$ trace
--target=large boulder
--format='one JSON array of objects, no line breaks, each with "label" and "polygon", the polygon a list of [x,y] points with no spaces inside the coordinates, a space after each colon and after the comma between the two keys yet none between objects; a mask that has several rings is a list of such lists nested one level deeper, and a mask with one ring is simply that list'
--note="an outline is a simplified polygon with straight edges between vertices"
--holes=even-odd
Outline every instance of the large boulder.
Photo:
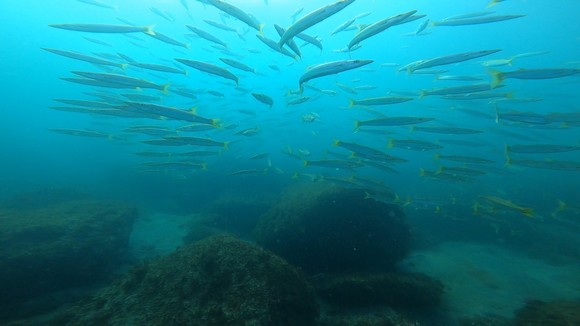
[{"label": "large boulder", "polygon": [[137,268],[117,283],[105,289],[89,301],[70,310],[53,321],[54,325],[261,325],[313,325],[318,317],[318,307],[311,288],[300,273],[282,259],[257,246],[230,236],[221,235],[208,238],[181,248],[172,254]]},{"label": "large boulder", "polygon": [[391,268],[406,255],[409,249],[409,229],[404,220],[404,214],[399,206],[386,203],[369,198],[364,190],[343,188],[325,185],[310,185],[306,187],[299,187],[286,194],[279,203],[264,214],[256,229],[256,240],[262,246],[285,258],[291,263],[313,273],[328,272],[362,271],[376,269],[384,270]]},{"label": "large boulder", "polygon": [[[52,202],[44,197],[40,199],[31,198],[9,201],[0,208],[0,281],[0,318],[15,315],[24,303],[62,290],[95,284],[111,276],[118,267],[126,252],[133,222],[137,215],[136,208],[122,203],[70,198]],[[22,206],[15,203],[30,203],[30,206]]]},{"label": "large boulder", "polygon": [[516,312],[515,324],[518,326],[542,326],[546,325],[555,326],[559,326],[580,325],[580,300],[572,301],[559,301],[545,302],[537,300],[527,302],[525,306]]},{"label": "large boulder", "polygon": [[413,273],[379,273],[375,274],[349,275],[332,276],[332,275],[319,276],[316,285],[318,293],[322,299],[331,304],[346,308],[377,306],[388,306],[393,308],[422,309],[435,307],[441,302],[444,288],[442,283],[423,274]]}]

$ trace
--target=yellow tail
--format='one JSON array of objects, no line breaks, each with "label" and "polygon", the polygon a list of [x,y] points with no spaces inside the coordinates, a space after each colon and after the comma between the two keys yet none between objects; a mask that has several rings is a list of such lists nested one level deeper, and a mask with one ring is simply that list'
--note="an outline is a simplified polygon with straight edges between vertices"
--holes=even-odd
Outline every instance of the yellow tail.
[{"label": "yellow tail", "polygon": [[489,72],[492,78],[491,87],[492,89],[497,87],[498,86],[503,82],[504,78],[503,73],[499,71],[491,69],[490,68]]},{"label": "yellow tail", "polygon": [[505,148],[504,154],[505,156],[505,160],[504,167],[509,167],[511,165],[512,161],[511,157],[509,155],[509,147],[506,143]]},{"label": "yellow tail", "polygon": [[145,29],[144,33],[148,34],[149,35],[154,36],[157,34],[154,31],[154,29],[155,25],[149,25],[151,26],[146,26]]},{"label": "yellow tail", "polygon": [[524,208],[520,210],[521,213],[528,217],[533,218],[535,217],[534,210],[531,208]]},{"label": "yellow tail", "polygon": [[161,90],[163,94],[168,95],[169,95],[169,91],[168,91],[171,84],[169,83],[163,85]]}]

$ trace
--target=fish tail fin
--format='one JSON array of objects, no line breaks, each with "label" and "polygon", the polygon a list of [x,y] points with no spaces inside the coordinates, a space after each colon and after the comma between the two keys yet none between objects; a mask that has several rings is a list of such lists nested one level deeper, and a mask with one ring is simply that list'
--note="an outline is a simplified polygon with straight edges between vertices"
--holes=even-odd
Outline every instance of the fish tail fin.
[{"label": "fish tail fin", "polygon": [[365,191],[364,199],[371,199],[372,197],[372,195],[367,191]]},{"label": "fish tail fin", "polygon": [[393,148],[394,146],[394,141],[396,141],[392,138],[389,138],[386,146],[388,148]]},{"label": "fish tail fin", "polygon": [[535,213],[533,208],[524,208],[521,210],[522,214],[523,214],[528,217],[533,218],[535,217]]},{"label": "fish tail fin", "polygon": [[426,170],[423,168],[419,168],[420,171],[419,176],[424,177],[427,175]]},{"label": "fish tail fin", "polygon": [[501,1],[495,0],[491,0],[486,7],[486,8],[490,8],[498,4]]},{"label": "fish tail fin", "polygon": [[221,120],[217,118],[215,119],[211,119],[211,124],[214,128],[219,129],[223,129],[223,127],[220,123]]},{"label": "fish tail fin", "polygon": [[438,170],[433,174],[438,175],[443,173],[445,168],[443,167],[445,166],[440,166]]},{"label": "fish tail fin", "polygon": [[309,165],[309,161],[305,160],[303,162],[303,166],[305,166],[305,167]]},{"label": "fish tail fin", "polygon": [[498,126],[499,124],[500,116],[499,112],[499,108],[496,102],[495,107],[495,122]]},{"label": "fish tail fin", "polygon": [[415,130],[415,126],[411,126],[410,128],[410,132],[414,132]]},{"label": "fish tail fin", "polygon": [[513,99],[514,97],[514,93],[512,90],[511,92],[507,92],[505,95],[506,98],[509,99]]},{"label": "fish tail fin", "polygon": [[188,43],[183,43],[184,47],[189,50],[190,48],[191,50],[191,45]]},{"label": "fish tail fin", "polygon": [[171,84],[169,83],[163,85],[161,90],[163,94],[168,95],[169,95],[169,91],[168,90]]},{"label": "fish tail fin", "polygon": [[335,146],[339,146],[341,142],[339,142],[341,141],[336,139],[334,140],[332,145]]},{"label": "fish tail fin", "polygon": [[425,90],[421,90],[419,93],[419,98],[422,99],[426,96],[428,95],[428,91]]},{"label": "fish tail fin", "polygon": [[557,214],[562,212],[568,209],[569,209],[568,205],[563,201],[557,198],[558,206],[554,211],[552,214],[552,216],[556,216]]},{"label": "fish tail fin", "polygon": [[355,123],[354,130],[356,132],[357,132],[361,125],[361,122],[359,120],[355,120],[354,125]]},{"label": "fish tail fin", "polygon": [[441,154],[437,153],[438,154],[434,154],[434,158],[435,160],[439,160],[441,158]]},{"label": "fish tail fin", "polygon": [[349,99],[349,108],[353,107],[354,105],[355,107],[356,101],[354,99]]},{"label": "fish tail fin", "polygon": [[439,25],[440,23],[441,22],[433,21],[431,20],[429,25],[434,27]]},{"label": "fish tail fin", "polygon": [[223,146],[225,150],[229,150],[229,145],[230,143],[231,142],[227,141],[223,143]]},{"label": "fish tail fin", "polygon": [[490,85],[492,89],[497,87],[502,83],[504,79],[503,74],[502,72],[496,70],[490,69],[489,72],[490,76],[491,74],[492,80],[491,85]]},{"label": "fish tail fin", "polygon": [[189,75],[189,71],[185,69],[186,70],[183,70],[184,75],[187,76]]},{"label": "fish tail fin", "polygon": [[149,25],[151,26],[146,26],[145,29],[144,33],[152,36],[155,36],[156,34],[154,30],[155,25]]},{"label": "fish tail fin", "polygon": [[264,32],[263,30],[265,26],[265,24],[261,23],[263,24],[259,24],[258,27],[258,31],[260,35],[264,36]]},{"label": "fish tail fin", "polygon": [[508,145],[506,145],[506,148],[504,153],[505,159],[504,167],[508,167],[512,164],[512,160],[509,154]]},{"label": "fish tail fin", "polygon": [[127,68],[129,64],[124,63],[126,64],[120,64],[120,67],[123,71],[127,69],[125,68]]},{"label": "fish tail fin", "polygon": [[393,201],[395,203],[400,203],[401,201],[401,200],[400,196],[396,193],[395,194],[394,193],[395,197]]},{"label": "fish tail fin", "polygon": [[412,204],[412,198],[409,196],[408,195],[405,199],[405,201],[404,201],[402,206],[405,207],[406,207]]},{"label": "fish tail fin", "polygon": [[204,161],[201,165],[201,170],[206,171],[207,171],[207,163],[205,162]]},{"label": "fish tail fin", "polygon": [[481,206],[479,202],[477,201],[475,201],[473,205],[473,215],[479,215],[480,213],[480,208]]}]

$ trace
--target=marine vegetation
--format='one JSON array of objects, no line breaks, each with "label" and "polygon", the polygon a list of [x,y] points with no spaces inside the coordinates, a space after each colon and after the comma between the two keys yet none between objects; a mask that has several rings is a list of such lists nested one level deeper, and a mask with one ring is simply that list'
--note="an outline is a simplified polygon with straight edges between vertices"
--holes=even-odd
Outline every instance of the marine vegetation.
[{"label": "marine vegetation", "polygon": [[425,275],[416,273],[378,273],[376,274],[333,276],[325,277],[316,283],[318,293],[323,300],[341,307],[352,307],[387,306],[395,308],[422,309],[436,306],[441,302],[444,288],[442,283]]},{"label": "marine vegetation", "polygon": [[[67,289],[95,284],[111,277],[127,250],[128,240],[137,211],[134,207],[123,203],[99,201],[91,199],[77,199],[80,195],[59,190],[17,195],[4,203],[0,210],[0,281],[0,319],[23,313],[32,306],[38,310],[51,309],[57,300],[51,294]],[[31,305],[28,301],[38,299],[37,305]],[[49,297],[44,302],[40,302],[43,296]],[[23,209],[24,205],[30,205],[28,209]]]},{"label": "marine vegetation", "polygon": [[53,325],[251,325],[313,325],[318,317],[318,308],[313,291],[300,272],[275,255],[254,245],[230,236],[215,236],[181,248],[172,254],[134,269],[130,274],[102,291],[89,301],[82,303],[54,319]]},{"label": "marine vegetation", "polygon": [[544,302],[536,300],[529,302],[521,309],[516,313],[516,326],[538,326],[542,325],[559,326],[563,326],[580,325],[580,301],[560,301]]},{"label": "marine vegetation", "polygon": [[283,196],[280,202],[265,214],[256,229],[256,239],[259,244],[285,258],[291,263],[310,272],[340,272],[390,268],[407,254],[409,243],[409,230],[404,221],[404,214],[398,206],[384,203],[366,197],[364,190],[335,187],[323,183],[317,186],[296,187]]}]

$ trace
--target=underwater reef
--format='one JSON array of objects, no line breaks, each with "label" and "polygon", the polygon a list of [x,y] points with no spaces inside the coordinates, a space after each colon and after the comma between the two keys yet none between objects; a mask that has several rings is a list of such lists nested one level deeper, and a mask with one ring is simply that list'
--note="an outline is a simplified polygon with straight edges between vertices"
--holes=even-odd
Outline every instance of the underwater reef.
[{"label": "underwater reef", "polygon": [[409,229],[404,219],[404,214],[399,206],[388,204],[368,198],[364,190],[343,188],[323,184],[315,186],[296,187],[289,191],[279,202],[263,215],[256,228],[256,237],[257,243],[286,259],[292,264],[302,268],[309,273],[344,272],[350,271],[385,270],[391,269],[399,261],[406,256],[409,250],[410,234]]},{"label": "underwater reef", "polygon": [[0,319],[9,318],[19,314],[26,314],[25,309],[32,309],[30,301],[38,300],[33,309],[50,309],[55,299],[50,296],[59,291],[85,286],[90,286],[108,279],[118,267],[125,255],[132,226],[137,214],[135,207],[124,203],[84,199],[85,196],[58,190],[54,191],[45,191],[19,195],[3,202],[0,206],[0,281]]},{"label": "underwater reef", "polygon": [[546,302],[535,300],[529,302],[522,308],[516,312],[515,326],[543,326],[547,325],[554,326],[565,326],[580,325],[580,301],[556,301]]},{"label": "underwater reef", "polygon": [[208,238],[181,248],[172,254],[133,269],[127,276],[100,292],[91,299],[82,303],[53,319],[52,325],[240,325],[315,325],[319,312],[313,290],[299,271],[291,266],[282,259],[259,247],[231,236],[221,235]]},{"label": "underwater reef", "polygon": [[372,311],[364,311],[352,313],[352,312],[347,313],[341,312],[322,315],[318,325],[321,326],[420,326],[419,322],[410,320],[390,309],[384,308]]},{"label": "underwater reef", "polygon": [[422,274],[416,273],[376,273],[378,274],[354,275],[328,276],[321,277],[315,282],[318,293],[322,299],[331,304],[343,307],[364,307],[380,305],[394,308],[421,309],[437,306],[441,301],[444,288],[442,283],[432,278]]}]

